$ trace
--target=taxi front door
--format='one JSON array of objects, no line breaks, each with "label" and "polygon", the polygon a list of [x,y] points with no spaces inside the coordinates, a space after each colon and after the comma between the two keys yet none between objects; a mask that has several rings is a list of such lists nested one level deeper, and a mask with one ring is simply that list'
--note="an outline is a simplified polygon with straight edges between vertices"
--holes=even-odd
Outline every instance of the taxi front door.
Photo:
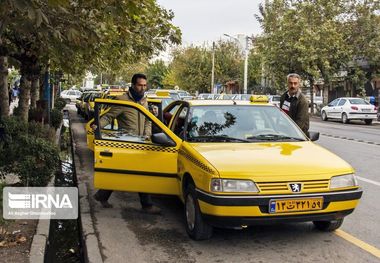
[{"label": "taxi front door", "polygon": [[[95,188],[104,189],[137,192],[178,195],[180,191],[179,180],[177,173],[177,166],[178,150],[182,141],[147,110],[140,105],[134,103],[123,101],[98,100],[95,112],[95,123],[98,127],[95,132],[94,149],[94,184]],[[154,143],[150,140],[124,130],[120,123],[117,128],[107,125],[100,128],[98,113],[101,108],[110,108],[109,112],[102,117],[110,120],[117,119],[122,112],[134,110],[143,115],[151,121],[152,125],[157,125],[160,132],[161,138],[167,138],[169,144],[164,143],[160,144]]]}]

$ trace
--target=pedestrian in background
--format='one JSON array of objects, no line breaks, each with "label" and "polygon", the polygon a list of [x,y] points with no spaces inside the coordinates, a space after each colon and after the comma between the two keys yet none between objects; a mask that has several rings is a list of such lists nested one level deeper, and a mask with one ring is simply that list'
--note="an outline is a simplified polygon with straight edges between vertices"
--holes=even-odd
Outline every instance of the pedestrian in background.
[{"label": "pedestrian in background", "polygon": [[301,82],[301,78],[297,73],[292,73],[287,76],[287,83],[288,89],[280,98],[280,107],[301,129],[308,137],[309,123],[308,102],[306,98],[302,93],[300,88]]}]

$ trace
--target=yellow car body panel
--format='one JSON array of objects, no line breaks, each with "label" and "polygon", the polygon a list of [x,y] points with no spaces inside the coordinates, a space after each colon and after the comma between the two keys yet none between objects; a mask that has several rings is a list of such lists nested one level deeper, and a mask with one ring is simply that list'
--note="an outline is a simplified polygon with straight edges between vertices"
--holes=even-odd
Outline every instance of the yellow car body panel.
[{"label": "yellow car body panel", "polygon": [[[295,177],[304,176],[310,179],[329,179],[332,173],[338,174],[353,173],[353,169],[347,163],[337,156],[312,142],[284,142],[245,144],[229,143],[202,143],[192,144],[195,150],[213,164],[218,171],[223,171],[220,175],[227,178],[252,178],[256,181],[260,181],[265,180],[270,181],[274,180],[277,181],[284,176]],[[298,167],[289,176],[289,166],[297,165]],[[271,169],[267,169],[269,161]]]}]

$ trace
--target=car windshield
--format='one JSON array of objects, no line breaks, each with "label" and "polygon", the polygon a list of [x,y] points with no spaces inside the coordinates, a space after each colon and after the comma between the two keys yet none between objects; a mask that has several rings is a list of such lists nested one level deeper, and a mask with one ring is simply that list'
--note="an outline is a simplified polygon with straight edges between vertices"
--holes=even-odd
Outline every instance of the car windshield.
[{"label": "car windshield", "polygon": [[349,99],[350,103],[356,105],[368,105],[371,104],[363,99],[359,98],[354,98],[356,99]]},{"label": "car windshield", "polygon": [[252,142],[275,141],[303,141],[307,139],[300,130],[284,113],[277,108],[272,106],[255,105],[227,105],[215,106],[193,106],[188,116],[188,120],[186,136],[186,140],[192,142]]}]

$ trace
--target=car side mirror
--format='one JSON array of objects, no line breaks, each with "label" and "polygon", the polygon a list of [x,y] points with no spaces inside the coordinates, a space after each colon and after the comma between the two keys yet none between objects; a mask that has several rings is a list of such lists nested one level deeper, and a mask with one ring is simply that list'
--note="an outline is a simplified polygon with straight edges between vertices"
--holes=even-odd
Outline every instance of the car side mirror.
[{"label": "car side mirror", "polygon": [[154,133],[156,134],[152,134],[151,139],[153,143],[158,144],[165,147],[172,147],[176,146],[176,143],[168,136],[164,133]]},{"label": "car side mirror", "polygon": [[329,107],[330,107],[334,106],[331,104],[326,105]]},{"label": "car side mirror", "polygon": [[320,133],[318,132],[309,132],[309,137],[311,141],[317,141],[319,139]]}]

